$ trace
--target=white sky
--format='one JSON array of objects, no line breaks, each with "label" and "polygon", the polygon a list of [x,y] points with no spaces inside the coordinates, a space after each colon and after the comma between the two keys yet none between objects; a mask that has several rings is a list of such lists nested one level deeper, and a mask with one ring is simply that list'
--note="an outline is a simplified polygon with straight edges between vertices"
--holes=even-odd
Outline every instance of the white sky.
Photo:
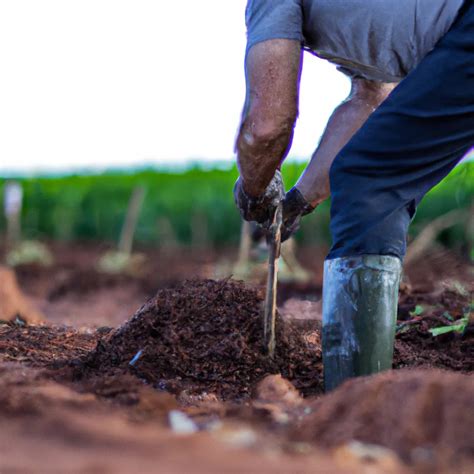
[{"label": "white sky", "polygon": [[[246,0],[40,0],[1,0],[0,6],[0,174],[13,170],[32,172],[44,170],[153,164],[177,164],[192,160],[232,160],[234,139],[244,98],[244,81],[243,64],[245,44],[244,12]],[[301,89],[300,115],[291,156],[307,158],[314,149],[331,111],[347,94],[349,85],[347,80],[330,65],[306,54]]]}]

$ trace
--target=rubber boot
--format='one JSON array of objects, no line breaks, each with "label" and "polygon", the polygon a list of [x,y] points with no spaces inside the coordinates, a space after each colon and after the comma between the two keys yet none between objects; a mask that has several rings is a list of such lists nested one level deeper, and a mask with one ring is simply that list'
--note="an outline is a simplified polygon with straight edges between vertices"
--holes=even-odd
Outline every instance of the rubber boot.
[{"label": "rubber boot", "polygon": [[363,255],[354,257],[346,257],[326,260],[324,268],[323,301],[323,355],[325,390],[331,391],[349,378],[375,373],[392,368],[393,350],[397,313],[398,293],[402,262],[396,257],[377,255]]}]

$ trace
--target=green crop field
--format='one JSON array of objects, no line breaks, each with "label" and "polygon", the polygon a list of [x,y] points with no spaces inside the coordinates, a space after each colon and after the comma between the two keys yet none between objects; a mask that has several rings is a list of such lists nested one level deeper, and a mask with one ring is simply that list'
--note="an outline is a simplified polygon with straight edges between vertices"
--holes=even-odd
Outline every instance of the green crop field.
[{"label": "green crop field", "polygon": [[[19,178],[25,193],[22,217],[22,229],[24,238],[68,240],[97,240],[116,242],[122,225],[131,193],[136,186],[144,186],[146,193],[145,200],[141,210],[136,235],[136,242],[140,244],[158,245],[171,238],[184,245],[190,245],[198,241],[213,246],[236,245],[239,239],[240,219],[233,202],[232,190],[237,174],[235,167],[227,170],[195,167],[181,172],[160,171],[148,169],[131,172],[107,172],[103,174],[51,177]],[[459,166],[440,184],[430,192],[420,206],[411,229],[413,235],[435,218],[457,208],[469,210],[472,206],[474,193],[474,162],[468,162]],[[329,203],[324,203],[315,213],[304,220],[298,239],[305,243],[324,242],[329,243]],[[441,239],[449,246],[466,248],[468,238],[465,222],[442,232]],[[295,182],[304,165],[291,163],[285,166],[283,171],[287,188]],[[5,222],[2,216],[0,231],[4,230]],[[6,180],[0,180],[2,191]]]}]

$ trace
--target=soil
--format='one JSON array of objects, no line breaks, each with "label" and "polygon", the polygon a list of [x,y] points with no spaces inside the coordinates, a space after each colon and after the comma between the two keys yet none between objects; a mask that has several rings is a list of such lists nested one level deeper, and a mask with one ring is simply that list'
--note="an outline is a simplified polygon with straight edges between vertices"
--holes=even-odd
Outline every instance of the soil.
[{"label": "soil", "polygon": [[26,325],[22,322],[13,321],[13,322],[0,324],[0,361],[12,361],[25,363],[30,367],[52,368],[59,367],[72,363],[76,359],[87,356],[94,348],[97,342],[109,330],[105,328],[94,331],[81,332],[64,326],[44,326]]},{"label": "soil", "polygon": [[472,429],[474,418],[473,402],[474,398],[474,378],[464,375],[429,370],[431,371],[394,371],[374,377],[347,382],[342,388],[310,404],[311,414],[303,418],[297,425],[294,435],[297,439],[306,441],[311,440],[321,445],[331,446],[339,445],[354,439],[391,448],[407,461],[436,465],[438,462],[449,461],[465,456],[474,457],[474,433]]},{"label": "soil", "polygon": [[[463,333],[452,332],[434,338],[429,329],[450,324],[469,313],[473,295],[472,268],[453,255],[449,257],[456,268],[442,269],[443,257],[434,258],[435,271],[430,270],[428,258],[410,268],[401,292],[394,370],[377,376],[351,380],[332,393],[321,396],[320,309],[320,280],[309,285],[281,285],[279,293],[278,354],[272,363],[262,355],[260,313],[262,290],[229,280],[207,280],[214,272],[210,263],[220,259],[212,253],[180,257],[149,253],[149,271],[139,277],[103,275],[92,268],[103,248],[76,247],[55,250],[58,262],[48,269],[26,266],[16,272],[25,300],[36,303],[48,320],[45,325],[31,325],[18,318],[0,325],[0,472],[360,472],[474,472],[473,398],[474,336],[472,321]],[[171,420],[176,415],[191,430],[187,435]],[[311,268],[320,267],[322,261],[307,261]],[[200,279],[180,283],[191,276]],[[417,269],[431,276],[424,279]],[[154,268],[167,269],[158,275]],[[130,365],[140,349],[141,355]]]},{"label": "soil", "polygon": [[44,316],[37,310],[34,307],[27,297],[21,292],[18,286],[17,280],[14,272],[6,267],[0,266],[0,320],[7,321],[18,319],[20,321],[39,324],[44,320]]},{"label": "soil", "polygon": [[[0,363],[0,372],[0,472],[5,473],[132,473],[181,473],[185,472],[210,473],[271,472],[282,473],[294,470],[304,473],[320,470],[337,473],[363,472],[363,463],[355,459],[349,467],[333,460],[331,454],[315,448],[301,454],[293,453],[274,441],[268,442],[263,431],[242,422],[224,421],[212,430],[203,430],[191,435],[180,435],[172,431],[167,420],[169,411],[178,408],[177,403],[170,395],[142,387],[133,404],[130,400],[111,403],[91,393],[82,393],[76,387],[56,382],[37,369],[26,368],[22,365]],[[122,391],[134,391],[124,378],[121,382]]]},{"label": "soil", "polygon": [[[410,294],[402,293],[399,300],[399,311],[398,332],[395,345],[394,364],[395,368],[412,367],[433,367],[457,371],[474,372],[474,322],[472,318],[473,314],[473,292],[469,284],[463,285],[447,283],[435,292],[427,293],[414,292]],[[429,331],[434,328],[448,326],[467,315],[470,317],[470,323],[466,328],[463,333],[451,332],[434,337]],[[422,311],[420,315],[413,314],[417,307]]]},{"label": "soil", "polygon": [[264,354],[262,316],[263,294],[238,282],[226,280],[187,281],[172,289],[161,290],[135,314],[133,318],[106,339],[101,340],[97,348],[86,361],[86,367],[105,373],[115,368],[134,373],[140,378],[158,388],[178,393],[185,389],[191,393],[211,392],[221,399],[238,399],[248,397],[253,386],[266,375],[280,373],[305,394],[322,393],[321,366],[322,362],[320,345],[311,344],[299,328],[277,314],[276,325],[276,351],[272,360]]}]

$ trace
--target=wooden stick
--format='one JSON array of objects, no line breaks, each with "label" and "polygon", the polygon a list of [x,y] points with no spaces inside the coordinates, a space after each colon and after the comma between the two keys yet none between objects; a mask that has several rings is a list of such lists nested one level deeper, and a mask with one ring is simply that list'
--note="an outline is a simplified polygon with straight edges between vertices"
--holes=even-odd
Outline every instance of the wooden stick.
[{"label": "wooden stick", "polygon": [[136,186],[133,191],[129,203],[125,220],[122,229],[118,247],[118,251],[130,255],[132,250],[134,236],[139,215],[144,198],[145,190],[142,186]]},{"label": "wooden stick", "polygon": [[281,203],[276,209],[274,218],[270,230],[271,238],[269,252],[269,262],[268,269],[266,293],[264,311],[264,344],[269,356],[273,359],[276,346],[276,337],[275,333],[276,311],[277,281],[278,267],[278,260],[280,255],[281,245],[282,206]]}]

